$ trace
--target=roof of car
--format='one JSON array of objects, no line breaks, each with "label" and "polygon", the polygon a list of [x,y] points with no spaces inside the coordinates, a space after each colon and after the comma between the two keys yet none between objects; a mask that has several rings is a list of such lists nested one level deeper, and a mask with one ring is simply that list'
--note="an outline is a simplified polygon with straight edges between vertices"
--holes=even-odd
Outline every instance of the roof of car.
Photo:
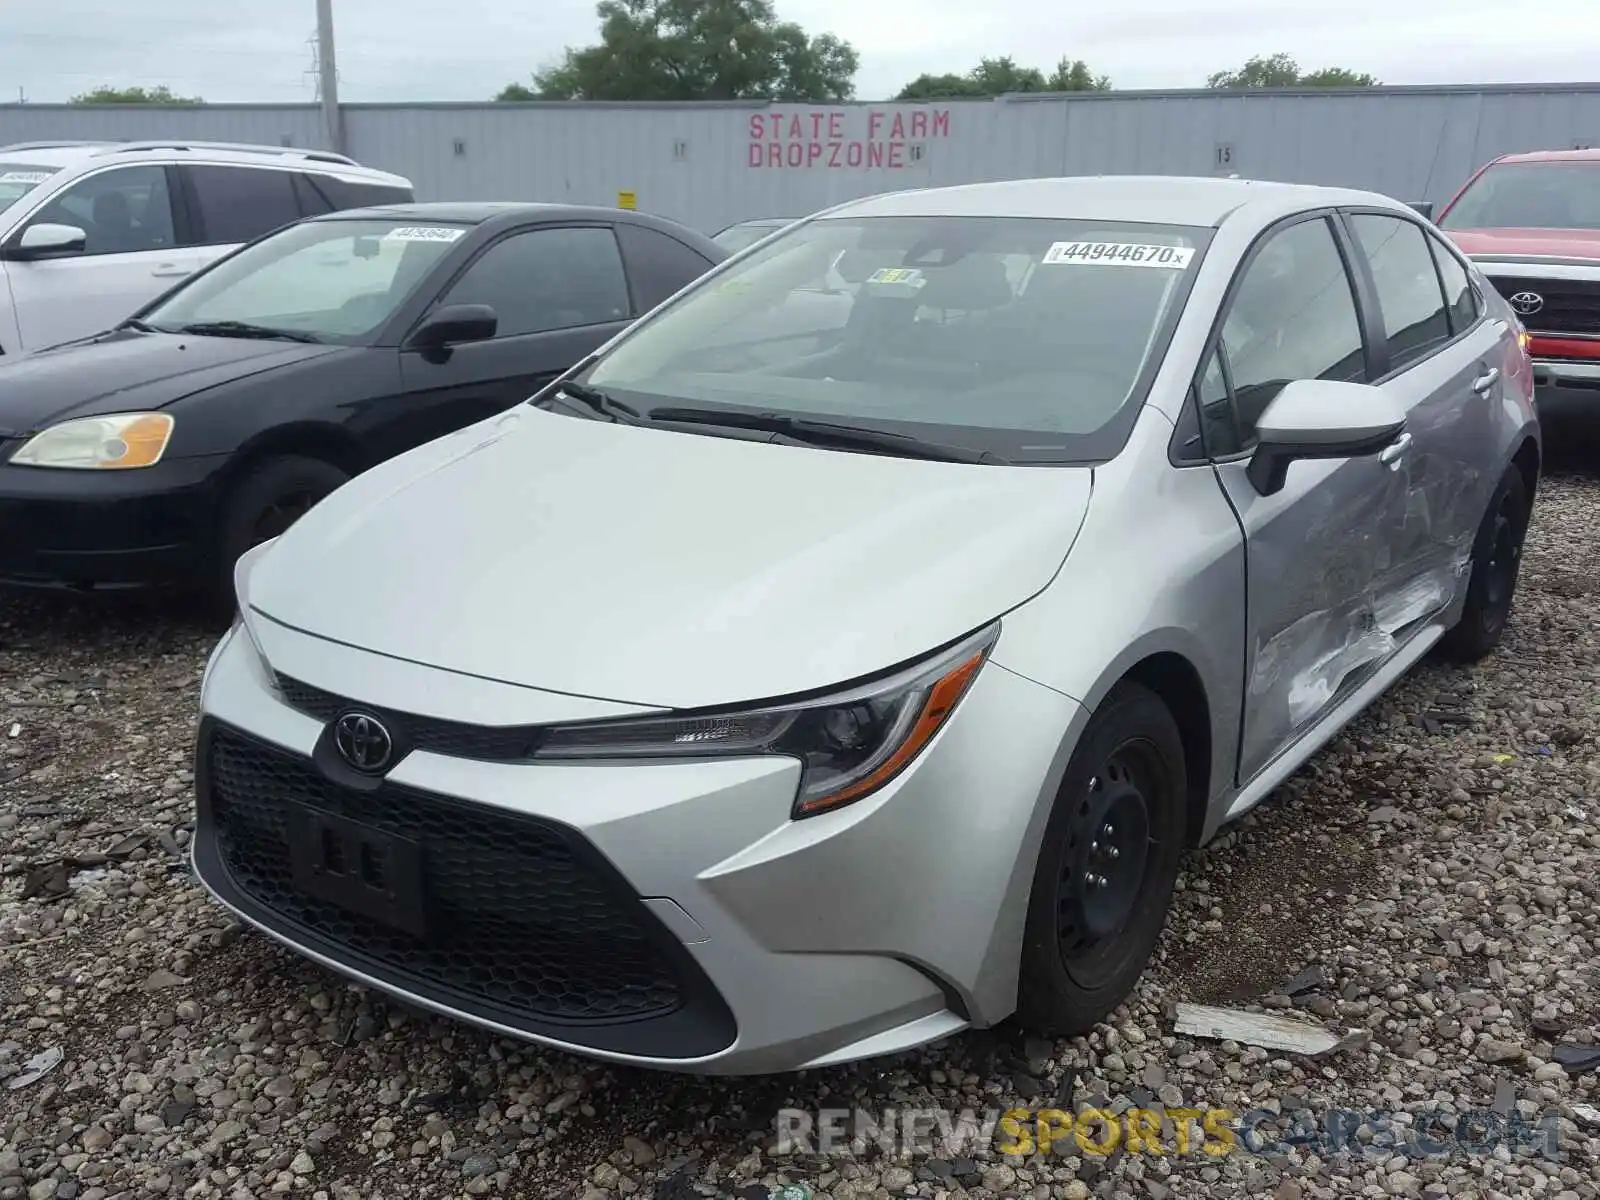
[{"label": "roof of car", "polygon": [[377,205],[323,214],[316,220],[359,219],[429,220],[457,224],[477,225],[502,216],[522,216],[544,220],[585,219],[600,217],[606,219],[632,219],[639,216],[631,211],[605,207],[537,202],[492,202],[436,201]]},{"label": "roof of car", "polygon": [[1505,155],[1495,161],[1499,162],[1600,162],[1600,149],[1572,149],[1570,150],[1548,150],[1534,151]]},{"label": "roof of car", "polygon": [[120,160],[136,161],[142,158],[211,163],[272,163],[364,182],[379,182],[410,186],[404,177],[363,165],[345,155],[307,148],[185,139],[159,139],[130,141],[61,139],[0,145],[0,159],[40,166],[63,168],[111,165]]},{"label": "roof of car", "polygon": [[827,216],[985,216],[1031,218],[1064,218],[1209,227],[1218,225],[1232,212],[1258,202],[1271,209],[1331,205],[1374,204],[1392,206],[1394,202],[1372,193],[1338,188],[1227,178],[1160,176],[1069,177],[1005,181],[890,193],[843,204],[828,212]]}]

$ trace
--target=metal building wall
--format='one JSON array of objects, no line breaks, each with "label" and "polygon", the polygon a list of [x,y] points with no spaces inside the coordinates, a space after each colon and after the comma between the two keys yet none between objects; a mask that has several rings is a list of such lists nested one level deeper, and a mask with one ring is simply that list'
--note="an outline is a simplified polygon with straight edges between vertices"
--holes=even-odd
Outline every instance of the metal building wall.
[{"label": "metal building wall", "polygon": [[[531,199],[616,204],[630,192],[639,206],[708,231],[753,216],[796,216],[857,196],[895,189],[1043,175],[1100,173],[1217,174],[1365,187],[1404,199],[1444,201],[1477,166],[1507,151],[1600,144],[1600,84],[1481,88],[1385,88],[1351,91],[1109,93],[930,104],[769,105],[491,104],[347,105],[344,115],[348,152],[364,162],[409,176],[421,199]],[[0,105],[0,142],[53,138],[187,137],[321,147],[323,134],[316,106],[216,106],[182,109]]]}]

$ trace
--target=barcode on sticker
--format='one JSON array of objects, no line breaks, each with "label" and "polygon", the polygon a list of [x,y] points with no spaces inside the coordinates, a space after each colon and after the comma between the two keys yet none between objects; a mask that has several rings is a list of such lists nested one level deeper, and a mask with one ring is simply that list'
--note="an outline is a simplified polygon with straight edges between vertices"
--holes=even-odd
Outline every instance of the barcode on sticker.
[{"label": "barcode on sticker", "polygon": [[385,240],[416,242],[437,242],[448,243],[453,242],[463,236],[465,231],[458,227],[425,226],[421,227],[402,227],[394,229],[384,235]]},{"label": "barcode on sticker", "polygon": [[35,184],[43,182],[50,178],[50,172],[20,171],[8,171],[0,174],[0,183],[26,183]]},{"label": "barcode on sticker", "polygon": [[1167,245],[1080,241],[1053,243],[1042,259],[1044,264],[1135,266],[1174,269],[1184,269],[1189,265],[1194,253],[1193,248]]}]

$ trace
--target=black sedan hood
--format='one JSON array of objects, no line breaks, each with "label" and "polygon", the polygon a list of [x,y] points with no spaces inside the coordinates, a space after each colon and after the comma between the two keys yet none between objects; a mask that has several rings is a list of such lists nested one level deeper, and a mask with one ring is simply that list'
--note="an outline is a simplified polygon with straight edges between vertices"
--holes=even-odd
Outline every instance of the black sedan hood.
[{"label": "black sedan hood", "polygon": [[213,387],[342,349],[336,346],[259,339],[151,333],[125,329],[17,358],[0,358],[0,437],[29,435],[65,418],[157,409]]}]

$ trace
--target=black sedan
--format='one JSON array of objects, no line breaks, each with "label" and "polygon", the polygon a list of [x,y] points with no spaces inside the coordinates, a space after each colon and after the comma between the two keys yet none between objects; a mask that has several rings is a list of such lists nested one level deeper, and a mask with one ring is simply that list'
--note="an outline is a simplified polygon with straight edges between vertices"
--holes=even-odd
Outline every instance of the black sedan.
[{"label": "black sedan", "polygon": [[534,204],[409,204],[345,211],[287,226],[218,261],[113,330],[0,365],[0,585],[102,589],[177,586],[231,595],[231,565],[242,551],[273,535],[354,474],[406,450],[518,404],[728,254],[713,241],[673,223],[629,211]]}]

